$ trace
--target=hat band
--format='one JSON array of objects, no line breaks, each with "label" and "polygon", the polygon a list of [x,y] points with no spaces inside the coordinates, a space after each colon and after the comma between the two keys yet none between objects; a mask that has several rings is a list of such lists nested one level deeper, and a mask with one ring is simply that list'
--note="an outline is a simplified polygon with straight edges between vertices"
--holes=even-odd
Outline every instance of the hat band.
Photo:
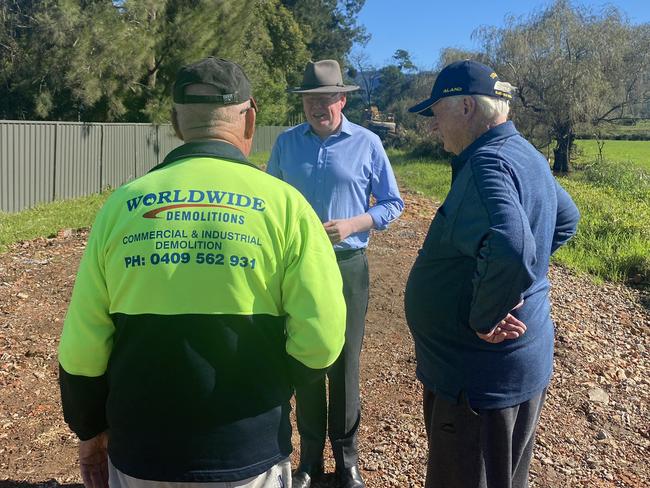
[{"label": "hat band", "polygon": [[216,103],[224,105],[227,105],[239,103],[243,103],[243,101],[240,101],[238,97],[238,93],[233,94],[211,95],[189,95],[183,93],[176,102],[181,104],[188,103]]},{"label": "hat band", "polygon": [[325,87],[334,87],[332,86],[340,87],[344,87],[346,86],[342,83],[338,83],[334,84],[326,84],[314,85],[316,84],[308,85],[304,85],[300,88],[305,89],[309,89]]}]

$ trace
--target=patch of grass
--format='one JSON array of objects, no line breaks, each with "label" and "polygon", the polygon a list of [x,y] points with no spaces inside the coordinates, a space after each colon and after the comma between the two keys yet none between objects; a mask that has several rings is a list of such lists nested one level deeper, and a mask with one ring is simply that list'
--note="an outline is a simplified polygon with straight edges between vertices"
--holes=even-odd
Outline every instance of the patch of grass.
[{"label": "patch of grass", "polygon": [[442,202],[447,195],[451,181],[451,169],[448,161],[424,157],[420,158],[413,158],[409,156],[407,152],[400,150],[390,150],[388,155],[400,186],[419,192],[438,201]]},{"label": "patch of grass", "polygon": [[91,226],[97,212],[111,192],[104,192],[72,200],[58,201],[39,205],[23,211],[15,213],[0,212],[0,252],[4,252],[8,245],[20,241],[55,235],[60,229],[71,228],[75,229]]},{"label": "patch of grass", "polygon": [[[605,140],[603,148],[603,158],[608,161],[613,161],[645,169],[650,171],[650,141]],[[596,140],[577,140],[576,144],[578,148],[578,156],[576,162],[579,165],[592,164],[598,157],[598,149]]]},{"label": "patch of grass", "polygon": [[264,168],[266,167],[266,164],[270,156],[270,151],[263,152],[259,152],[250,154],[247,159],[259,167]]},{"label": "patch of grass", "polygon": [[[577,235],[554,256],[554,260],[578,272],[587,273],[601,280],[650,284],[650,170],[624,162],[605,162],[593,163],[558,180],[571,195],[581,211],[582,217]],[[7,245],[18,241],[56,234],[61,228],[78,228],[90,226],[98,210],[107,198],[109,192],[77,199],[41,205],[15,214],[0,213],[0,252],[5,252]],[[429,158],[412,158],[404,150],[390,150],[389,156],[400,185],[441,202],[446,196],[451,182],[451,171],[448,161]],[[253,154],[249,159],[259,166],[264,166],[269,156],[267,152]]]},{"label": "patch of grass", "polygon": [[[623,163],[604,162],[600,164],[593,164],[584,170],[572,172],[570,176],[558,179],[560,183],[570,194],[582,213],[577,235],[554,255],[553,260],[579,273],[586,273],[598,279],[619,282],[650,283],[650,173],[638,167]],[[438,201],[443,201],[449,189],[451,174],[448,162],[431,159],[409,159],[404,152],[390,151],[389,156],[401,186],[421,193]]]},{"label": "patch of grass", "polygon": [[595,138],[596,134],[600,131],[600,137],[604,139],[650,140],[650,120],[640,120],[633,123],[603,124],[597,129],[593,129],[580,135],[581,138],[590,139]]},{"label": "patch of grass", "polygon": [[562,184],[572,196],[582,215],[578,233],[568,246],[558,252],[557,259],[573,269],[583,271],[605,280],[624,282],[650,283],[650,171],[621,162],[606,161],[602,163],[595,163],[584,170],[575,172],[560,180]]}]

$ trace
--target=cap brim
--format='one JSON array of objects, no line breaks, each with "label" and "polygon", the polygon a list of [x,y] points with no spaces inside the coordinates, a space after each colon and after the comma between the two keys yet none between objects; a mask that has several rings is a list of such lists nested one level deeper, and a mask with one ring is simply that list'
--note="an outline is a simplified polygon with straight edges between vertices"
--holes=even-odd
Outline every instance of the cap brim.
[{"label": "cap brim", "polygon": [[313,88],[307,88],[299,87],[288,89],[288,93],[295,93],[299,94],[306,93],[328,93],[349,92],[358,90],[361,87],[354,85],[347,85],[345,86],[324,86]]},{"label": "cap brim", "polygon": [[429,98],[409,108],[408,111],[412,113],[416,113],[420,115],[429,117],[433,116],[433,111],[432,113],[431,107],[436,103],[437,99]]}]

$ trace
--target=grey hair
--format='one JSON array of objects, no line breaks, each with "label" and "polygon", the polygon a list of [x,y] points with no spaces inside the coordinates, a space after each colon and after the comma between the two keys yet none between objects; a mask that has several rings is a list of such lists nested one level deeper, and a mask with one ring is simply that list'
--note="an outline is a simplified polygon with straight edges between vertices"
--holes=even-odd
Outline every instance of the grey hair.
[{"label": "grey hair", "polygon": [[[464,96],[471,96],[476,102],[478,112],[486,121],[491,122],[500,117],[508,115],[510,108],[509,100],[503,98],[499,98],[483,95],[458,95],[449,97],[450,101],[450,106],[455,108],[458,107]],[[508,93],[512,93],[517,89],[509,83],[499,81],[499,90]]]},{"label": "grey hair", "polygon": [[480,95],[472,95],[476,102],[477,109],[486,120],[492,121],[500,117],[508,115],[510,108],[509,101],[506,99]]},{"label": "grey hair", "polygon": [[[479,95],[474,96],[479,110],[485,119],[492,121],[501,117],[507,117],[510,107],[509,99],[491,97]],[[516,87],[507,82],[497,81],[494,88],[499,93],[512,95],[516,91]]]}]

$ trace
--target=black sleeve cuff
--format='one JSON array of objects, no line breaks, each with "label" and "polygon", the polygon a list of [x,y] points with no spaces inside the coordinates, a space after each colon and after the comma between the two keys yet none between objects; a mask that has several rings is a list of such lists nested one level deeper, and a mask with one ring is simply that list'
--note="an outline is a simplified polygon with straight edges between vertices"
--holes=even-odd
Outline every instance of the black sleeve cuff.
[{"label": "black sleeve cuff", "polygon": [[59,363],[59,381],[64,418],[72,431],[82,440],[91,439],[108,428],[105,409],[108,392],[108,386],[106,375],[95,377],[78,376],[67,373]]}]

